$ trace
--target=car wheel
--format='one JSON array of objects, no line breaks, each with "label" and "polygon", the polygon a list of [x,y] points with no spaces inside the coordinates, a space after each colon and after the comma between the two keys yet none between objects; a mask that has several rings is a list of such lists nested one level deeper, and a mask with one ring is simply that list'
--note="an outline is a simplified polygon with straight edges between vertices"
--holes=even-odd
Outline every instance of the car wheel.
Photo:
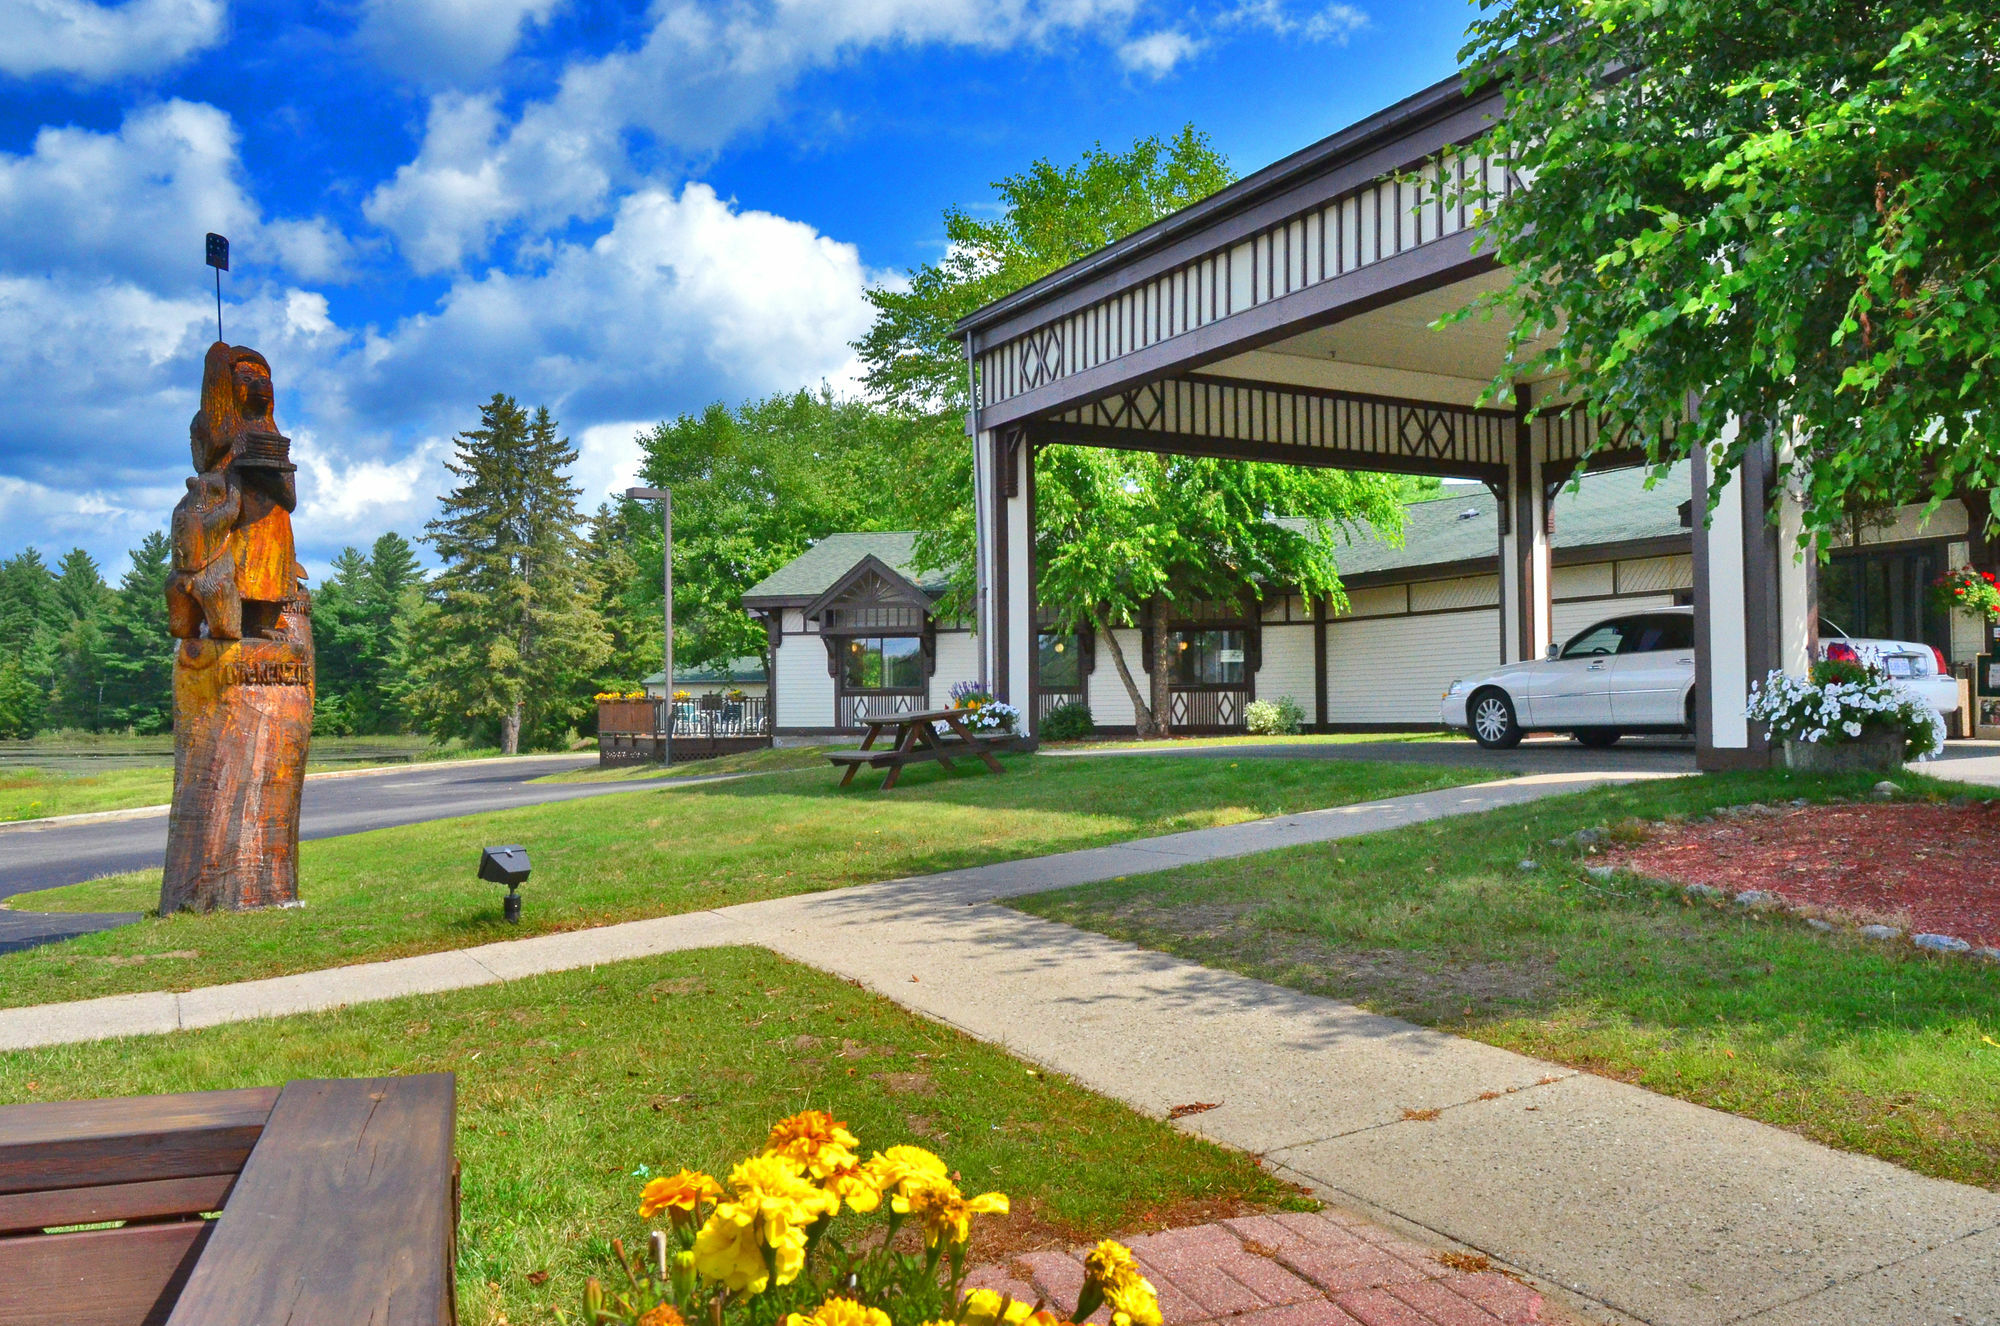
[{"label": "car wheel", "polygon": [[1524,734],[1517,720],[1513,705],[1505,693],[1497,689],[1487,689],[1474,694],[1468,706],[1469,727],[1477,743],[1487,749],[1511,749],[1519,744]]},{"label": "car wheel", "polygon": [[1697,733],[1697,704],[1695,692],[1691,689],[1688,694],[1685,704],[1685,722],[1687,735],[1693,738]]},{"label": "car wheel", "polygon": [[1604,728],[1579,729],[1574,734],[1576,740],[1586,747],[1593,749],[1604,749],[1615,745],[1621,738],[1622,734],[1619,730]]}]

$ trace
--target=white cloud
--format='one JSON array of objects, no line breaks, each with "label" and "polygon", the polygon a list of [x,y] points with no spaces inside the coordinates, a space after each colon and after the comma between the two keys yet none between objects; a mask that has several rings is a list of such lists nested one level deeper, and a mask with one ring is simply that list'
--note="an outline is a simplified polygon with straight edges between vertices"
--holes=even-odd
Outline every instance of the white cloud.
[{"label": "white cloud", "polygon": [[634,421],[595,424],[572,435],[579,454],[572,476],[582,492],[578,503],[585,512],[594,511],[598,505],[639,482],[639,469],[644,457],[638,441],[639,434],[649,431],[658,420]]},{"label": "white cloud", "polygon": [[227,12],[224,0],[130,0],[114,7],[81,0],[0,0],[0,72],[23,78],[43,74],[65,74],[93,82],[161,71],[222,40]]},{"label": "white cloud", "polygon": [[529,104],[511,124],[503,121],[492,98],[443,93],[434,99],[419,155],[369,197],[368,218],[393,233],[419,271],[436,271],[481,258],[501,233],[516,224],[540,231],[603,215],[626,168],[626,133],[638,129],[675,152],[709,152],[774,116],[784,95],[801,75],[876,48],[945,45],[991,50],[1041,46],[1087,34],[1115,41],[1127,31],[1138,0],[661,0],[652,30],[638,46],[570,63],[551,98]]},{"label": "white cloud", "polygon": [[1365,11],[1346,3],[1330,3],[1302,15],[1293,12],[1284,0],[1242,0],[1235,7],[1217,16],[1217,26],[1245,26],[1262,28],[1282,37],[1296,37],[1309,41],[1332,41],[1343,45],[1353,33],[1369,26],[1370,20]]},{"label": "white cloud", "polygon": [[1163,77],[1185,60],[1199,52],[1205,44],[1177,28],[1155,31],[1122,43],[1117,52],[1121,65],[1129,71],[1146,74],[1156,78]]},{"label": "white cloud", "polygon": [[485,74],[511,54],[527,25],[544,23],[563,0],[365,0],[358,38],[385,68],[424,84],[461,82]]}]

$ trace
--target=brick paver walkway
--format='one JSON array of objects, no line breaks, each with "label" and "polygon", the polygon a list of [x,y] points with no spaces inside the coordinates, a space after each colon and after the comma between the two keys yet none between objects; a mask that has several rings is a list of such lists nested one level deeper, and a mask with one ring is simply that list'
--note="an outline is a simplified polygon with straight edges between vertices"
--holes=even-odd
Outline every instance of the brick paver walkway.
[{"label": "brick paver walkway", "polygon": [[[1159,1297],[1165,1326],[1220,1322],[1238,1326],[1515,1326],[1541,1321],[1542,1296],[1519,1281],[1480,1265],[1484,1258],[1444,1256],[1359,1219],[1330,1212],[1257,1216],[1127,1239]],[[1021,1301],[1074,1305],[1083,1282],[1081,1251],[1029,1253],[1009,1265],[980,1268],[967,1276],[970,1285],[1002,1291]],[[1092,1321],[1108,1319],[1101,1308]]]}]

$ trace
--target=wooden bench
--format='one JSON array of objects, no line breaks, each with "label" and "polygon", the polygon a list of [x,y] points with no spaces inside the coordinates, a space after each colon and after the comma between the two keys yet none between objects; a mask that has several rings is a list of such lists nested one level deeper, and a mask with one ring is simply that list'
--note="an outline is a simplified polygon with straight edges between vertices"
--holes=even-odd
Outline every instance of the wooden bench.
[{"label": "wooden bench", "polygon": [[[866,716],[867,733],[859,750],[832,752],[827,757],[834,766],[847,768],[839,787],[849,786],[860,767],[885,768],[889,771],[880,788],[886,791],[894,787],[904,766],[918,761],[936,761],[949,771],[953,755],[979,757],[994,774],[1004,772],[987,741],[966,729],[965,720],[975,711],[968,709],[947,709],[904,714]],[[874,742],[887,729],[895,729],[896,737],[889,748],[874,749]],[[952,735],[941,740],[936,729],[942,723]]]},{"label": "wooden bench", "polygon": [[[454,1154],[455,1080],[451,1074],[292,1082],[283,1087],[0,1107],[0,1326],[352,1326],[451,1326],[455,1321],[454,1273],[458,1191]],[[64,1228],[117,1221],[117,1226],[83,1230]]]}]

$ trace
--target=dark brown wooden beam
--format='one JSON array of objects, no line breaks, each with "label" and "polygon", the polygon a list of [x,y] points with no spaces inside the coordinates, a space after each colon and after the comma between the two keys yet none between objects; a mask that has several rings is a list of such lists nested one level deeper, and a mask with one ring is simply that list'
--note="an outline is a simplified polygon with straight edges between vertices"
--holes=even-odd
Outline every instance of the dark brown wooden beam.
[{"label": "dark brown wooden beam", "polygon": [[1216,437],[1067,423],[1059,421],[1042,421],[1029,426],[1036,445],[1065,444],[1169,454],[1246,460],[1380,473],[1410,474],[1482,480],[1505,475],[1505,467],[1444,461],[1429,458],[1386,456],[1380,453],[1248,441]]}]

